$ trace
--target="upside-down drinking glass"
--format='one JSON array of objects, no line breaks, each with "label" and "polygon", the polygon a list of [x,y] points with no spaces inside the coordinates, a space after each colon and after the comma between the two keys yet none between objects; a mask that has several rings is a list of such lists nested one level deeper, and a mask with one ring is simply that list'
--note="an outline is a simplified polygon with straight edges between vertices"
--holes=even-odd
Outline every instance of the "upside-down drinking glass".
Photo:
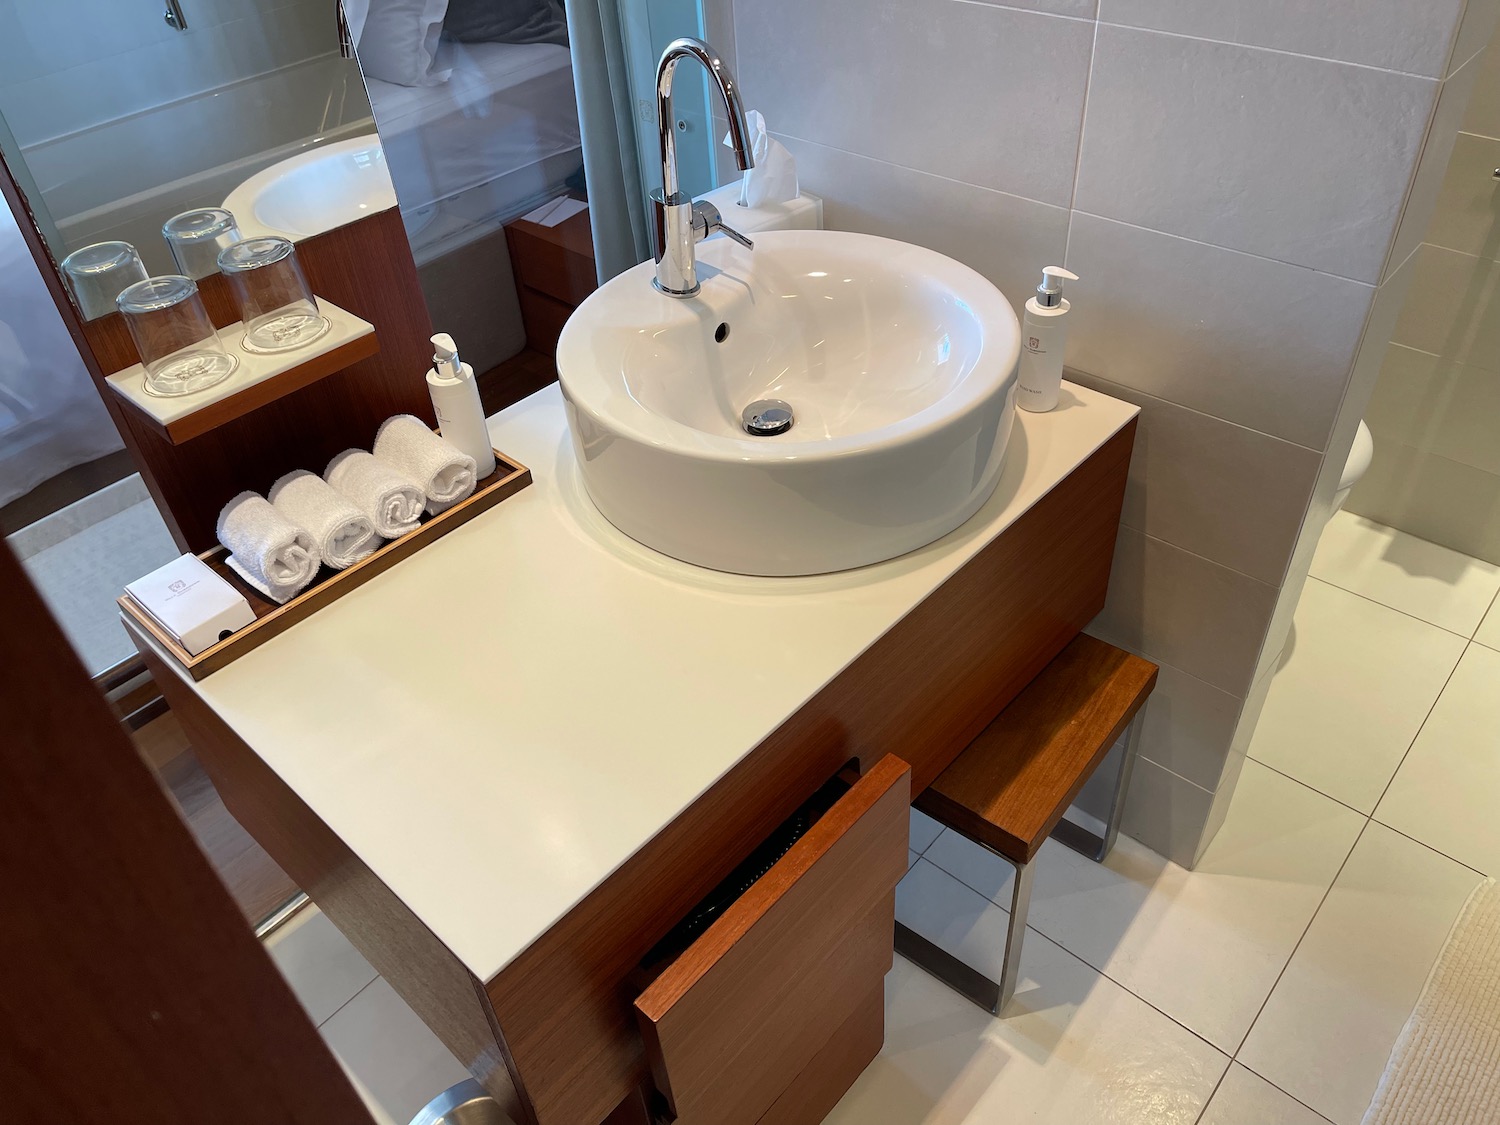
[{"label": "upside-down drinking glass", "polygon": [[331,325],[321,313],[290,241],[277,237],[258,237],[234,244],[221,252],[217,264],[228,280],[237,302],[245,329],[243,348],[252,353],[275,353],[299,348],[323,336]]},{"label": "upside-down drinking glass", "polygon": [[203,305],[195,281],[182,275],[166,275],[146,279],[123,290],[116,303],[128,326],[145,370],[145,389],[150,394],[167,397],[178,396],[204,390],[225,380],[234,370],[239,360],[226,351]]}]

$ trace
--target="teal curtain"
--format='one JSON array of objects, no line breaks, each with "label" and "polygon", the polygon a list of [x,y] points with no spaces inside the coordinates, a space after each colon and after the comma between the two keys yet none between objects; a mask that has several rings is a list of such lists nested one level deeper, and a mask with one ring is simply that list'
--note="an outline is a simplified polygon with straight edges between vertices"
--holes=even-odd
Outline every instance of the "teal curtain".
[{"label": "teal curtain", "polygon": [[617,0],[568,0],[566,7],[598,277],[601,284],[651,255],[646,205],[641,190],[642,179],[624,35]]}]

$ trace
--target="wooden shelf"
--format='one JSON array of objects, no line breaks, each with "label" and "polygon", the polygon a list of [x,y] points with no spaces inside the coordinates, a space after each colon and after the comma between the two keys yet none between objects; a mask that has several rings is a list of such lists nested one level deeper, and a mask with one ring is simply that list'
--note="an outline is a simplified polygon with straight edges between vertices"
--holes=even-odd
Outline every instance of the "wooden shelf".
[{"label": "wooden shelf", "polygon": [[321,298],[318,309],[331,322],[327,334],[307,347],[288,352],[265,355],[247,352],[242,346],[243,326],[239,321],[217,330],[224,348],[239,361],[235,371],[222,383],[200,392],[176,397],[158,397],[145,392],[145,371],[140,363],[106,377],[109,385],[141,420],[173,444],[184,443],[292,392],[319,381],[377,353],[379,346],[373,325]]},{"label": "wooden shelf", "polygon": [[116,600],[128,623],[149,634],[196,681],[208,676],[384,571],[411,554],[531,484],[531,470],[496,450],[496,470],[479,483],[473,495],[434,516],[426,516],[416,529],[386,543],[368,557],[339,572],[323,566],[311,585],[286,603],[278,604],[250,586],[227,565],[227,552],[221,545],[198,556],[249,602],[257,620],[194,656],[190,653],[127,594]]}]

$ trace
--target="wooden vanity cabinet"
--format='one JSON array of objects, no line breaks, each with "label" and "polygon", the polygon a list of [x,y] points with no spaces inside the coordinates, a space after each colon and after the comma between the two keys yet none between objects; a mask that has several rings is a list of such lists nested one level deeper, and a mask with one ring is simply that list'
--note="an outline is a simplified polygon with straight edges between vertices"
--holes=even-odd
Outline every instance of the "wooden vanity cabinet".
[{"label": "wooden vanity cabinet", "polygon": [[[540,1125],[577,1125],[602,1121],[637,1089],[655,1085],[636,1019],[631,979],[646,952],[776,826],[852,758],[868,773],[889,753],[910,764],[912,795],[924,790],[1104,606],[1135,431],[1133,419],[851,664],[485,986],[522,1097]],[[830,1039],[822,1066],[832,1074],[834,1057],[852,1052],[869,1027],[856,1023]],[[796,1117],[766,1119],[792,1125]]]},{"label": "wooden vanity cabinet", "polygon": [[[905,868],[907,807],[1104,606],[1135,429],[1134,420],[1109,439],[490,980],[478,980],[199,697],[146,647],[147,660],[231,812],[317,903],[520,1125],[646,1125],[647,1102],[686,1125],[816,1125],[881,1047],[883,1010],[879,980],[892,958],[892,889]],[[668,932],[805,801],[853,761],[860,780],[777,865],[663,973],[642,983],[642,963]]]}]

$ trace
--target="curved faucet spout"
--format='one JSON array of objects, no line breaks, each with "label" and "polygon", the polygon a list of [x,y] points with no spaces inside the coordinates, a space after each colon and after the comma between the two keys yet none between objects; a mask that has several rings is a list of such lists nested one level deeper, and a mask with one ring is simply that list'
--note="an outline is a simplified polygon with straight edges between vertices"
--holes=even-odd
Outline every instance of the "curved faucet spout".
[{"label": "curved faucet spout", "polygon": [[676,67],[683,59],[693,58],[702,64],[723,100],[737,166],[744,172],[755,165],[742,103],[736,82],[718,55],[709,44],[696,38],[682,37],[669,44],[661,56],[657,72],[657,121],[663,185],[660,193],[654,193],[656,288],[671,296],[687,298],[698,293],[694,244],[717,230],[724,230],[749,248],[750,240],[723,225],[717,210],[692,203],[680,190],[677,165],[675,120],[672,108],[672,88]]}]

